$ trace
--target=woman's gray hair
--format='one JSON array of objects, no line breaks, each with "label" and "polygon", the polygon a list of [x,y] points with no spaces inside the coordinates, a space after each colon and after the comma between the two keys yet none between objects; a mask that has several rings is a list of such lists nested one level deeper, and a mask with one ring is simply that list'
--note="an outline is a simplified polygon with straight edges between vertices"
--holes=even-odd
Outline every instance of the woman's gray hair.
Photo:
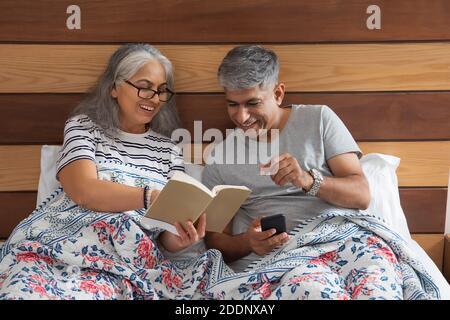
[{"label": "woman's gray hair", "polygon": [[[111,95],[112,89],[131,77],[143,66],[151,60],[155,60],[161,63],[165,71],[167,84],[169,88],[173,89],[173,70],[171,62],[156,48],[147,44],[127,44],[118,48],[111,57],[104,72],[99,78],[96,84],[89,92],[85,99],[79,103],[70,116],[82,114],[89,116],[91,120],[104,129],[106,133],[115,136],[116,132],[119,127],[119,106],[117,101]],[[150,126],[152,130],[169,137],[173,131],[179,127],[180,122],[176,107],[175,97],[164,105],[151,121]]]},{"label": "woman's gray hair", "polygon": [[236,47],[227,53],[218,70],[218,76],[220,85],[226,89],[233,90],[249,89],[258,86],[261,88],[266,88],[277,83],[279,74],[279,65],[278,58],[274,51],[257,45],[244,45]]}]

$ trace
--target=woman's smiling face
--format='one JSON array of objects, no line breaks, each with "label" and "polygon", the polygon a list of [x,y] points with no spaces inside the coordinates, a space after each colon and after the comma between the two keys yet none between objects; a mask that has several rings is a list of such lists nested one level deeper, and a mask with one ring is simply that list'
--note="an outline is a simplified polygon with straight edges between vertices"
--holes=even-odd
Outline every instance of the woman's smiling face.
[{"label": "woman's smiling face", "polygon": [[120,130],[132,133],[143,133],[147,131],[147,125],[159,111],[163,103],[159,100],[159,96],[156,94],[150,99],[143,99],[138,96],[138,90],[134,87],[145,89],[149,88],[158,91],[164,91],[167,87],[165,71],[161,63],[156,60],[150,60],[134,74],[131,78],[127,79],[129,83],[123,82],[113,88],[111,95],[116,98],[119,106],[119,116]]}]

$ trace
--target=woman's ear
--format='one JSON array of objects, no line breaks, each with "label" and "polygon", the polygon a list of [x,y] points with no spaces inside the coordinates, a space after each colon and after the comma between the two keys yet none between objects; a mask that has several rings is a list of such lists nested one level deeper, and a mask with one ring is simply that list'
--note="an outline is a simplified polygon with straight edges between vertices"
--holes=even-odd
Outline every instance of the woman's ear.
[{"label": "woman's ear", "polygon": [[274,91],[276,103],[277,103],[279,107],[281,105],[284,98],[285,92],[285,87],[284,83],[279,83],[276,87]]},{"label": "woman's ear", "polygon": [[114,85],[111,92],[111,95],[115,100],[118,96],[117,90],[115,85]]}]

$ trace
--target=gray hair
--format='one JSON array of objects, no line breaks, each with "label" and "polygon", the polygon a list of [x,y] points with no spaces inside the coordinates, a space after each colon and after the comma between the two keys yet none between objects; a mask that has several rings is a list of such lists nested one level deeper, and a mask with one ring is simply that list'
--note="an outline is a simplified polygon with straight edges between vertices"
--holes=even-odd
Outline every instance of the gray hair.
[{"label": "gray hair", "polygon": [[234,90],[247,89],[255,87],[266,88],[277,83],[279,74],[279,65],[278,58],[274,51],[257,45],[245,45],[236,47],[227,53],[218,70],[218,76],[220,85],[227,89]]},{"label": "gray hair", "polygon": [[[127,44],[118,48],[111,57],[104,72],[99,78],[96,84],[90,91],[86,97],[73,111],[71,116],[82,114],[89,116],[91,120],[104,129],[106,133],[115,136],[119,127],[119,106],[117,101],[110,95],[114,86],[122,83],[131,77],[143,66],[151,60],[155,60],[161,63],[165,71],[167,84],[169,88],[173,88],[173,70],[171,62],[156,48],[147,44]],[[175,99],[174,97],[164,105],[151,121],[150,126],[152,130],[170,138],[172,131],[178,128],[180,124],[180,120],[177,112]]]}]

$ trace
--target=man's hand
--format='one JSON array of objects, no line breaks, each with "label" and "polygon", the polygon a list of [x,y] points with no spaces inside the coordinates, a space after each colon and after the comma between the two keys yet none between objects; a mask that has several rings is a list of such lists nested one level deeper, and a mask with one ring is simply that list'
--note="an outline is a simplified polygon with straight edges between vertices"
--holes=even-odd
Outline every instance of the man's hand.
[{"label": "man's hand", "polygon": [[270,162],[266,164],[261,166],[261,170],[267,171],[267,170],[271,173],[271,177],[274,182],[279,186],[283,186],[288,183],[291,183],[298,188],[303,188],[308,190],[312,187],[313,183],[313,179],[311,175],[307,172],[302,169],[298,163],[297,159],[287,153],[285,153],[280,155],[273,158]]},{"label": "man's hand", "polygon": [[260,217],[257,219],[253,220],[246,233],[246,236],[249,242],[249,245],[252,251],[259,255],[264,255],[268,253],[277,247],[286,243],[289,239],[288,233],[283,233],[273,236],[277,232],[273,228],[265,231],[261,231]]}]

